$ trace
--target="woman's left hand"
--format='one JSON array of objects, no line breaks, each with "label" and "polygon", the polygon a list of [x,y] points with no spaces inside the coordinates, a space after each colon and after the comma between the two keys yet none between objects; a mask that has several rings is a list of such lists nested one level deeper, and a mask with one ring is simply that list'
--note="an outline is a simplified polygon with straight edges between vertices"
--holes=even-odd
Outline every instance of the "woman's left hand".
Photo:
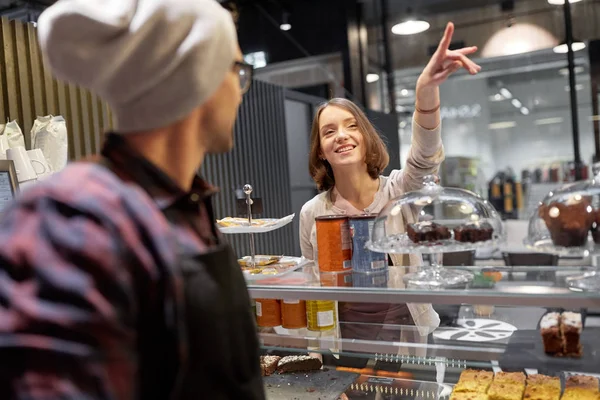
[{"label": "woman's left hand", "polygon": [[452,74],[461,68],[465,69],[472,75],[477,74],[482,68],[467,57],[467,56],[476,52],[478,47],[467,47],[456,50],[449,49],[454,31],[454,24],[450,21],[447,25],[444,35],[439,44],[439,46],[420,76],[417,83],[417,89],[422,89],[438,87]]}]

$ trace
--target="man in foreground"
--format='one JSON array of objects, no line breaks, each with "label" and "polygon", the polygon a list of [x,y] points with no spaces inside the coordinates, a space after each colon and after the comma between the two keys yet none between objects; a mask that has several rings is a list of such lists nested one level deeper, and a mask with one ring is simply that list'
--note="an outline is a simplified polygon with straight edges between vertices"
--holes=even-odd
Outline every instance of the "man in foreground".
[{"label": "man in foreground", "polygon": [[107,0],[100,2],[85,0],[61,0],[43,13],[38,22],[40,44],[48,65],[57,77],[92,90],[109,102],[115,116],[117,133],[108,134],[99,162],[75,163],[54,178],[27,190],[0,220],[0,399],[264,399],[258,360],[258,345],[245,282],[232,250],[222,240],[214,224],[210,197],[216,190],[195,174],[206,154],[226,152],[233,146],[233,128],[241,97],[251,83],[251,68],[243,63],[231,15],[213,0]]}]

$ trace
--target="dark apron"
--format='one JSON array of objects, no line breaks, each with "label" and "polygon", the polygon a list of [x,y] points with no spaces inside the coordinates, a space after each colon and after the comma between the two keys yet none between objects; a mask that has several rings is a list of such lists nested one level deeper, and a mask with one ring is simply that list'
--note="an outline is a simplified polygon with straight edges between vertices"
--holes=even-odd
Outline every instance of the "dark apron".
[{"label": "dark apron", "polygon": [[239,399],[256,400],[265,398],[259,363],[259,354],[255,323],[251,312],[249,296],[241,270],[230,247],[222,244],[208,253],[191,257],[182,257],[180,261],[185,287],[187,333],[190,353],[187,365],[181,382],[179,400],[215,399]]},{"label": "dark apron", "polygon": [[[183,312],[185,316],[185,332],[180,332],[179,338],[174,338],[172,332],[157,329],[169,316],[167,310],[173,307],[156,299],[148,299],[140,292],[141,313],[138,323],[138,349],[140,384],[139,393],[142,399],[160,399],[189,400],[210,399],[263,400],[265,397],[259,362],[259,347],[254,318],[244,277],[233,251],[229,245],[223,242],[203,254],[186,254],[179,245],[178,268],[184,285],[185,301],[183,309],[174,312]],[[176,343],[187,336],[188,352],[184,366],[179,360]],[[110,160],[103,158],[99,163],[123,179],[112,167]],[[210,220],[215,221],[210,199],[205,202]],[[178,219],[167,210],[163,212],[166,219],[175,224]],[[161,298],[170,290],[163,287]],[[212,225],[213,233],[216,237],[216,226]]]}]

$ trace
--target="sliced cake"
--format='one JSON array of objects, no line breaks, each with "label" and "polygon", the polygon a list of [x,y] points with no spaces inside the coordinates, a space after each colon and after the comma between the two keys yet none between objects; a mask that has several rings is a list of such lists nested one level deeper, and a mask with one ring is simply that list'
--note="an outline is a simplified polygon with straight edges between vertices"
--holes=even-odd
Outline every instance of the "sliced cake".
[{"label": "sliced cake", "polygon": [[482,393],[486,393],[489,387],[492,382],[494,376],[493,372],[489,371],[483,371],[473,370],[467,369],[462,372],[459,379],[458,383],[455,385],[454,390],[455,393],[464,393],[469,392]]},{"label": "sliced cake", "polygon": [[277,356],[268,355],[260,357],[260,363],[262,376],[269,376],[273,374],[277,370],[278,364],[281,358],[281,357]]},{"label": "sliced cake", "polygon": [[495,376],[493,381],[488,391],[489,400],[521,400],[524,396],[526,376],[522,373],[514,373],[499,372]]},{"label": "sliced cake", "polygon": [[410,240],[415,243],[428,242],[434,242],[442,240],[446,240],[451,238],[451,231],[446,227],[431,221],[425,221],[423,222],[413,223],[407,225],[407,233]]},{"label": "sliced cake", "polygon": [[563,339],[564,355],[579,357],[582,355],[582,347],[580,341],[580,337],[582,329],[582,323],[581,314],[572,312],[563,312],[561,316],[561,335]]},{"label": "sliced cake", "polygon": [[300,355],[296,356],[287,356],[280,359],[278,363],[277,370],[279,373],[312,371],[319,370],[322,366],[322,362],[317,358],[306,355]]},{"label": "sliced cake", "polygon": [[561,385],[559,377],[551,377],[537,374],[528,376],[527,380],[527,384],[523,398],[529,400],[559,400],[561,395]]},{"label": "sliced cake", "polygon": [[544,349],[547,354],[561,354],[563,351],[563,344],[560,327],[560,314],[555,312],[549,313],[543,316],[540,323],[540,329],[543,341]]}]

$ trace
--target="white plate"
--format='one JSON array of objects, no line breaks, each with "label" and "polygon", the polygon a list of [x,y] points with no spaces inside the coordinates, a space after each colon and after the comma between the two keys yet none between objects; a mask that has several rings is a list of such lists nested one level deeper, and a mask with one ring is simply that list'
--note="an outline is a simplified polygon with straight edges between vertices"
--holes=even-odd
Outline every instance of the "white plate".
[{"label": "white plate", "polygon": [[[266,280],[277,279],[285,276],[297,270],[310,262],[310,261],[300,257],[292,257],[284,256],[278,263],[286,263],[295,262],[296,265],[291,266],[284,271],[277,274],[270,274],[266,275],[260,274],[251,274],[247,271],[243,271],[244,276],[247,281],[261,281]],[[267,265],[269,266],[259,267],[264,269],[269,268],[274,266],[272,265]]]},{"label": "white plate", "polygon": [[261,218],[261,220],[265,221],[269,221],[266,225],[256,226],[246,226],[224,227],[217,225],[220,231],[225,234],[233,234],[256,233],[264,233],[276,230],[288,224],[293,221],[295,214],[290,215],[279,219]]}]

